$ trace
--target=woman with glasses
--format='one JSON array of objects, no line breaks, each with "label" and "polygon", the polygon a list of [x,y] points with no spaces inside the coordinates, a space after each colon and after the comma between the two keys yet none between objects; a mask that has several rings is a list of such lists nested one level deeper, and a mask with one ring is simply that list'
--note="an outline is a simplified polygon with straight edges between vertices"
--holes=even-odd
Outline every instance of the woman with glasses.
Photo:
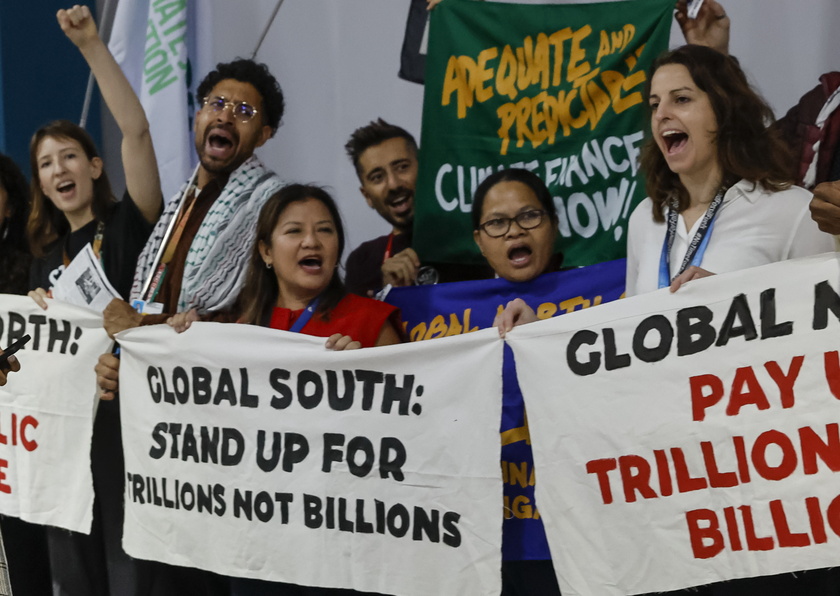
[{"label": "woman with glasses", "polygon": [[[494,173],[480,184],[474,195],[472,215],[475,242],[498,277],[517,283],[531,281],[545,273],[558,270],[563,256],[555,250],[558,220],[556,209],[548,189],[538,176],[524,169],[508,169]],[[560,594],[542,522],[538,516],[522,519],[507,511],[503,522],[502,563],[503,596],[548,596]],[[521,393],[510,382],[516,377],[506,370],[501,431],[527,427]],[[533,469],[533,457],[528,443],[523,440],[502,446],[502,460]],[[524,493],[534,510],[533,487],[521,488],[505,482],[504,489],[508,502],[515,503]],[[505,368],[512,367],[512,355],[506,347]]]},{"label": "woman with glasses", "polygon": [[554,251],[558,219],[555,205],[549,192],[538,176],[524,169],[506,169],[493,174],[484,180],[477,189],[473,198],[472,215],[474,230],[474,239],[482,254],[498,276],[513,282],[529,281],[544,273],[558,268],[562,257]]},{"label": "woman with glasses", "polygon": [[[138,255],[142,249],[161,210],[162,200],[157,164],[145,112],[136,95],[97,32],[96,26],[88,8],[78,6],[56,13],[61,29],[84,56],[99,84],[100,90],[122,133],[122,154],[127,190],[122,202],[115,200],[94,143],[85,130],[69,121],[55,121],[36,131],[29,146],[32,172],[32,207],[27,230],[34,258],[30,275],[30,295],[43,308],[48,308],[44,298],[67,266],[80,251],[90,246],[112,285],[124,298],[128,296]],[[91,450],[91,464],[95,497],[91,534],[87,535],[48,527],[47,534],[53,588],[56,594],[71,595],[135,594],[148,575],[139,571],[141,563],[128,558],[121,546],[123,484],[124,480],[118,402],[100,402],[94,423]],[[30,565],[26,574],[41,573]],[[18,580],[14,567],[11,571],[13,583]],[[9,550],[17,548],[9,539]]]}]

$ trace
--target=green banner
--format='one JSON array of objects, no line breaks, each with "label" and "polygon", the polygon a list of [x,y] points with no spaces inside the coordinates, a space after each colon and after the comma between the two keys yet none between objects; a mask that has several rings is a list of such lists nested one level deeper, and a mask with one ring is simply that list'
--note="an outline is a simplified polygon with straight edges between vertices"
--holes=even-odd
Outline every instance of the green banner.
[{"label": "green banner", "polygon": [[473,191],[486,176],[503,167],[525,167],[540,175],[552,193],[559,212],[559,246],[566,256],[564,265],[588,265],[625,256],[627,220],[634,206],[645,197],[644,184],[636,164],[648,122],[643,94],[649,68],[654,58],[668,46],[674,0],[634,0],[577,5],[528,5],[466,0],[445,0],[432,11],[428,47],[414,243],[422,259],[434,262],[482,262],[473,240],[470,216]]}]

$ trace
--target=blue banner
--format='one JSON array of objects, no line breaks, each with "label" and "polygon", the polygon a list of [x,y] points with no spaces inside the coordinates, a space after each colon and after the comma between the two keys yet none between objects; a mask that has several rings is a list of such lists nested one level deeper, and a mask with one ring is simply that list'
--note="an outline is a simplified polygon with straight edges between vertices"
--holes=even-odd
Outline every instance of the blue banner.
[{"label": "blue banner", "polygon": [[[544,319],[618,299],[623,296],[625,284],[625,258],[595,265],[543,275],[529,282],[515,283],[500,279],[395,288],[387,295],[387,302],[399,307],[411,342],[471,332],[491,326],[496,315],[510,300],[521,298]],[[501,425],[501,459],[505,515],[503,527],[502,556],[505,561],[530,560],[545,560],[551,557],[543,526],[534,498],[535,475],[526,415],[512,351],[506,345],[503,368],[503,405]]]},{"label": "blue banner", "polygon": [[534,309],[540,319],[544,319],[618,299],[623,295],[625,284],[625,258],[585,267],[545,274],[529,282],[515,283],[500,279],[393,288],[385,300],[401,309],[406,330],[411,342],[459,334],[490,327],[497,313],[510,300],[521,298]]}]

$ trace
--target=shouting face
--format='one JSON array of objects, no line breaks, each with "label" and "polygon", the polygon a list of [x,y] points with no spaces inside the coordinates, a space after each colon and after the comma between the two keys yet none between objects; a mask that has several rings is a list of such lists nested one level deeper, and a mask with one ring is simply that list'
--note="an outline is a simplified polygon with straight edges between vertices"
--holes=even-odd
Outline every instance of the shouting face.
[{"label": "shouting face", "polygon": [[707,93],[698,88],[687,68],[680,64],[667,64],[656,70],[651,81],[650,105],[652,134],[670,169],[681,177],[709,178],[716,175],[718,164],[716,144],[717,132],[717,120]]},{"label": "shouting face", "polygon": [[515,282],[530,281],[548,270],[552,259],[557,231],[556,224],[545,211],[533,190],[524,183],[517,181],[501,181],[487,191],[482,208],[480,229],[474,232],[474,238],[483,255],[499,277]]},{"label": "shouting face", "polygon": [[[208,95],[202,108],[197,112],[195,127],[195,144],[201,166],[198,184],[202,186],[214,176],[232,172],[250,157],[256,148],[264,144],[271,136],[271,128],[264,124],[262,97],[253,85],[233,79],[224,79],[214,86]],[[248,120],[249,108],[257,112]]]},{"label": "shouting face", "polygon": [[102,160],[97,157],[89,159],[80,143],[74,139],[55,137],[45,137],[38,146],[36,153],[39,183],[43,193],[67,218],[72,229],[77,229],[94,217],[92,208],[94,192],[93,184],[102,174]]},{"label": "shouting face", "polygon": [[369,147],[359,156],[359,171],[362,184],[360,190],[370,206],[382,217],[392,225],[396,233],[407,230],[413,222],[414,206],[413,202],[418,170],[418,162],[416,152],[405,139],[398,137],[389,139],[377,145]]},{"label": "shouting face", "polygon": [[279,290],[278,306],[295,309],[302,308],[328,286],[338,263],[339,249],[339,239],[336,225],[328,208],[316,198],[307,199],[290,203],[281,213],[273,231],[270,244],[260,241],[259,248],[264,262],[274,270]]}]

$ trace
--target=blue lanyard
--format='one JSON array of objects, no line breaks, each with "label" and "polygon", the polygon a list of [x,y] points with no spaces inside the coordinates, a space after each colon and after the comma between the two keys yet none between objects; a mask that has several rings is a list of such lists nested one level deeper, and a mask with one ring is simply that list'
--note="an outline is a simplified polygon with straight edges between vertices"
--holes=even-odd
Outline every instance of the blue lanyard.
[{"label": "blue lanyard", "polygon": [[678,271],[674,276],[670,276],[670,254],[677,231],[678,219],[678,213],[674,206],[669,207],[667,229],[661,254],[658,283],[658,288],[669,287],[674,278],[682,273],[690,266],[699,266],[702,262],[715,222],[715,217],[721,204],[722,204],[725,190],[721,189],[716,195],[710,204],[697,230],[688,247],[684,258]]},{"label": "blue lanyard", "polygon": [[290,330],[292,332],[300,333],[302,329],[310,320],[319,303],[320,295],[311,301],[303,311]]}]

